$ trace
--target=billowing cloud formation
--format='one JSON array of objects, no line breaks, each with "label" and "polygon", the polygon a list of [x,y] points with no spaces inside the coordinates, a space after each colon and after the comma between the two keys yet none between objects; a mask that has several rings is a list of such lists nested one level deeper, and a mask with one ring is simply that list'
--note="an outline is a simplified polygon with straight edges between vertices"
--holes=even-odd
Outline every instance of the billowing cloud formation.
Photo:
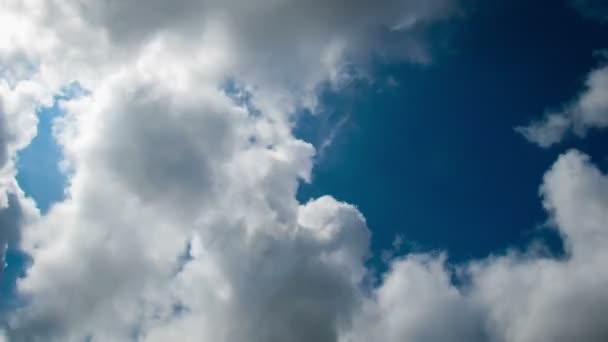
[{"label": "billowing cloud formation", "polygon": [[487,309],[490,327],[495,334],[508,341],[602,341],[608,338],[606,315],[608,300],[608,273],[603,266],[608,259],[605,247],[608,240],[607,214],[605,209],[608,205],[608,177],[590,164],[588,157],[575,150],[562,155],[545,177],[542,191],[544,198],[544,205],[565,241],[567,253],[566,260],[543,259],[532,255],[516,255],[487,260],[473,267],[475,283],[473,292],[476,299]]},{"label": "billowing cloud formation", "polygon": [[516,128],[526,139],[537,144],[542,147],[548,147],[560,142],[568,133],[573,132],[579,136],[584,136],[589,129],[596,128],[603,128],[608,127],[608,66],[603,66],[591,72],[588,76],[586,83],[586,88],[573,102],[568,105],[561,111],[554,113],[547,114],[541,121],[533,122],[529,126]]},{"label": "billowing cloud formation", "polygon": [[[540,341],[605,341],[608,337],[607,321],[608,305],[608,272],[604,266],[608,260],[605,247],[608,242],[608,178],[590,163],[588,157],[575,150],[561,156],[544,178],[542,189],[544,204],[566,244],[567,256],[561,260],[545,257],[531,249],[525,253],[515,252],[470,263],[455,271],[446,266],[442,256],[424,255],[412,255],[394,261],[391,269],[384,277],[382,285],[375,289],[371,298],[367,298],[361,312],[357,314],[354,327],[345,341],[493,341],[525,342]],[[458,288],[453,285],[450,279],[454,274],[465,274],[466,283]]]},{"label": "billowing cloud formation", "polygon": [[[24,124],[14,129],[14,151],[25,145],[35,132],[35,108],[74,80],[88,91],[83,97],[60,101],[65,114],[53,129],[65,155],[64,167],[71,172],[67,196],[44,216],[22,225],[21,245],[34,261],[17,288],[24,303],[4,324],[4,333],[9,341],[204,341],[301,342],[494,341],[533,342],[606,339],[606,292],[608,274],[605,270],[607,179],[578,152],[564,154],[546,175],[542,192],[546,206],[568,246],[568,257],[562,261],[545,258],[530,252],[493,258],[452,269],[441,255],[411,255],[393,261],[379,285],[368,288],[367,258],[370,234],[363,216],[355,207],[327,196],[300,204],[296,199],[297,182],[309,180],[315,148],[292,135],[292,115],[298,106],[315,106],[315,88],[322,82],[340,83],[350,75],[348,64],[364,65],[371,54],[423,63],[429,59],[422,35],[425,26],[454,14],[455,4],[446,0],[388,0],[379,5],[375,0],[298,2],[265,0],[243,3],[228,1],[9,1],[0,4],[0,19],[19,29],[0,33],[0,42],[10,67],[2,73],[5,102],[20,103],[5,110]],[[468,275],[464,286],[456,287],[452,281],[455,273]],[[236,84],[237,90],[225,88],[228,82]],[[247,104],[237,99],[247,93]]]},{"label": "billowing cloud formation", "polygon": [[48,100],[40,90],[38,86],[30,82],[21,82],[17,85],[20,72],[18,64],[11,70],[12,63],[3,56],[3,50],[0,54],[0,278],[4,278],[5,260],[5,254],[7,250],[17,248],[20,240],[20,228],[23,223],[36,218],[38,214],[32,201],[26,198],[17,185],[15,179],[15,164],[17,151],[26,146],[36,133],[36,121],[35,111],[38,104],[44,104]]},{"label": "billowing cloud formation", "polygon": [[[60,101],[65,113],[53,129],[65,155],[64,167],[71,173],[66,199],[37,221],[23,227],[21,244],[34,261],[18,291],[26,304],[6,322],[5,331],[11,341],[145,340],[292,341],[336,341],[362,299],[360,286],[366,273],[363,263],[368,253],[369,234],[363,217],[354,207],[327,196],[303,205],[294,199],[299,180],[309,180],[314,148],[292,136],[292,114],[298,106],[315,106],[315,87],[327,80],[337,85],[352,74],[343,72],[349,63],[363,64],[372,55],[427,63],[429,55],[422,36],[425,26],[452,15],[456,8],[452,1],[387,1],[380,7],[373,1],[341,1],[289,2],[261,0],[249,4],[211,0],[207,1],[4,1],[0,19],[15,30],[1,32],[0,42],[8,68],[2,73],[7,102],[24,104],[6,109],[16,118],[29,118],[31,123],[13,131],[28,132],[15,150],[27,144],[35,132],[35,109],[48,97],[76,80],[89,94],[83,97]],[[251,100],[244,106],[224,87],[227,82],[236,83],[237,91],[250,94]]]}]

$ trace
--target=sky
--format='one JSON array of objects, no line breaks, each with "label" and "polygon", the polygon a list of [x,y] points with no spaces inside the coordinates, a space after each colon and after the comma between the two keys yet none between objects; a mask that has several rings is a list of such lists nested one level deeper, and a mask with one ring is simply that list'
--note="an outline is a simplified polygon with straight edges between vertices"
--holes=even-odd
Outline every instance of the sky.
[{"label": "sky", "polygon": [[61,170],[60,165],[62,158],[60,146],[55,142],[52,131],[53,119],[61,115],[61,111],[56,101],[52,107],[43,107],[39,109],[37,113],[38,119],[37,130],[37,134],[28,147],[20,151],[17,157],[18,162],[16,179],[24,193],[35,200],[38,209],[43,213],[47,212],[52,204],[62,200],[67,177]]},{"label": "sky", "polygon": [[0,246],[0,341],[109,341],[396,342],[475,341],[486,342],[603,341],[608,340],[608,154],[608,7],[600,0],[520,1],[437,0],[223,1],[210,0],[150,1],[10,1],[0,2],[0,19],[9,29],[0,31]]},{"label": "sky", "polygon": [[[348,117],[348,122],[313,171],[313,183],[301,189],[302,199],[328,193],[359,207],[373,227],[375,250],[386,248],[394,237],[401,234],[419,248],[445,250],[457,261],[483,257],[515,246],[525,246],[529,241],[547,233],[537,229],[547,219],[537,195],[543,174],[565,149],[576,147],[596,158],[598,166],[608,168],[605,152],[606,136],[599,132],[582,141],[573,138],[565,144],[548,149],[533,148],[512,129],[538,117],[549,108],[559,107],[582,88],[585,74],[602,62],[591,52],[601,50],[608,42],[606,27],[581,18],[566,2],[493,1],[477,3],[466,17],[450,27],[449,48],[441,52],[433,66],[379,64],[375,67],[379,80],[374,84],[355,84],[348,94],[326,94],[326,116]],[[308,127],[301,129],[303,139],[325,121],[323,115],[319,121],[308,120]],[[390,86],[387,80],[395,80],[398,85]],[[441,215],[433,214],[441,207]]]}]

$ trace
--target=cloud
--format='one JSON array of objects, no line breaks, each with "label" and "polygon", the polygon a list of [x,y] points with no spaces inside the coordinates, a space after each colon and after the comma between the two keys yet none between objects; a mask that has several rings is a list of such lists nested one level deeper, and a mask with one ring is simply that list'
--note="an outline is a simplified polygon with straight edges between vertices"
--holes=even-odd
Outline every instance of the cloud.
[{"label": "cloud", "polygon": [[[5,92],[24,106],[13,106],[9,111],[16,119],[33,118],[23,124],[23,147],[35,135],[35,110],[46,98],[76,81],[87,91],[82,97],[60,100],[63,116],[56,120],[53,131],[63,151],[70,177],[65,199],[40,218],[22,227],[21,246],[33,260],[26,277],[18,282],[18,293],[24,304],[3,324],[10,341],[148,340],[289,341],[337,341],[361,302],[370,234],[362,215],[353,206],[325,196],[302,205],[295,199],[298,183],[309,180],[315,151],[311,145],[292,136],[293,114],[300,106],[315,107],[317,86],[328,81],[339,87],[345,65],[355,64],[363,70],[372,56],[425,63],[431,58],[422,34],[428,25],[453,15],[457,7],[453,1],[387,1],[381,6],[369,0],[294,2],[262,0],[251,3],[211,1],[151,1],[3,1],[0,19],[18,29],[0,32],[0,47],[10,52],[11,72],[4,73]],[[223,88],[230,79],[252,95],[248,104],[239,103]]]},{"label": "cloud", "polygon": [[552,219],[565,241],[568,256],[563,260],[547,259],[532,255],[513,255],[485,261],[474,267],[476,297],[487,309],[492,331],[508,341],[604,341],[608,336],[605,319],[608,296],[604,289],[608,283],[608,274],[603,267],[608,257],[604,247],[608,241],[607,218],[604,208],[608,205],[608,178],[590,163],[588,157],[575,150],[562,155],[545,177],[542,191],[545,207],[551,214]]},{"label": "cloud", "polygon": [[608,127],[608,66],[602,66],[592,71],[587,77],[584,91],[575,99],[562,110],[555,113],[547,114],[542,120],[533,122],[526,126],[517,127],[516,131],[520,133],[528,140],[544,148],[549,147],[562,141],[568,133],[572,132],[581,137],[585,135],[590,129],[599,128],[599,129]]},{"label": "cloud", "polygon": [[8,146],[9,134],[7,131],[7,120],[4,111],[2,103],[0,99],[0,165],[5,165],[8,159]]},{"label": "cloud", "polygon": [[[159,53],[153,49],[170,48],[184,53],[180,59],[193,63],[206,63],[206,73],[215,73],[218,77],[233,76],[268,95],[278,92],[272,98],[297,97],[312,101],[310,92],[319,82],[327,79],[340,80],[344,64],[364,62],[372,56],[427,62],[431,56],[423,37],[424,29],[437,21],[451,17],[459,10],[454,0],[386,0],[379,7],[376,2],[367,0],[347,1],[341,0],[304,2],[290,1],[260,0],[247,4],[235,1],[195,0],[181,0],[170,5],[163,1],[131,1],[124,3],[107,0],[103,1],[34,1],[23,4],[13,1],[7,2],[4,9],[5,20],[19,28],[19,34],[11,33],[3,41],[7,51],[14,51],[13,55],[21,56],[24,65],[36,65],[37,76],[48,85],[56,87],[76,77],[87,90],[95,88],[100,75],[114,71],[144,54]],[[38,44],[32,44],[29,38],[38,36]]]},{"label": "cloud", "polygon": [[[604,266],[608,259],[605,247],[608,242],[608,217],[605,209],[608,205],[608,177],[591,164],[587,156],[575,150],[563,154],[546,174],[541,190],[544,205],[550,214],[550,218],[564,239],[567,251],[566,258],[556,259],[538,254],[534,249],[523,251],[512,251],[507,254],[470,262],[456,267],[446,265],[444,256],[429,254],[410,255],[395,260],[381,283],[365,301],[363,309],[357,313],[353,330],[349,331],[344,341],[489,341],[496,342],[603,341],[607,339],[606,319],[608,312],[608,273]],[[460,277],[462,284],[458,287],[453,285],[451,277]]]},{"label": "cloud", "polygon": [[[8,277],[4,272],[6,265],[5,255],[8,250],[14,250],[19,248],[22,224],[35,219],[39,215],[33,202],[25,197],[15,180],[16,171],[15,167],[16,155],[18,151],[28,145],[36,132],[36,117],[35,108],[40,103],[44,103],[47,99],[36,85],[27,81],[23,82],[19,81],[27,72],[22,65],[15,60],[9,60],[0,52],[0,63],[4,62],[8,63],[0,68],[0,278]],[[3,283],[9,283],[13,280],[2,279]]]},{"label": "cloud", "polygon": [[342,341],[347,342],[379,341],[386,342],[409,341],[415,342],[430,341],[485,341],[486,339],[481,308],[475,306],[471,300],[452,284],[451,273],[445,266],[445,255],[420,254],[408,256],[394,260],[389,271],[384,276],[381,285],[373,290],[372,298],[366,298],[365,304],[354,320],[354,328],[346,334]]},{"label": "cloud", "polygon": [[0,232],[0,276],[2,276],[2,272],[5,267],[5,263],[4,254],[8,248],[15,248],[19,240],[20,231],[20,227],[22,219],[22,211],[18,200],[16,196],[12,194],[8,196],[8,206],[4,208],[0,209],[0,226],[2,229]]},{"label": "cloud", "polygon": [[[0,206],[0,285],[3,295],[0,301],[0,321],[3,321],[11,313],[7,311],[14,305],[14,293],[16,280],[15,277],[25,266],[6,257],[8,253],[14,254],[20,252],[22,227],[38,219],[39,213],[34,204],[30,199],[24,197],[23,193],[18,190],[14,191],[13,190],[3,189],[7,202]],[[0,337],[3,335],[0,325]]]},{"label": "cloud", "polygon": [[572,127],[571,119],[565,113],[547,114],[541,121],[535,121],[526,126],[515,127],[516,132],[520,133],[529,141],[535,143],[541,147],[546,148],[558,143],[563,139]]}]

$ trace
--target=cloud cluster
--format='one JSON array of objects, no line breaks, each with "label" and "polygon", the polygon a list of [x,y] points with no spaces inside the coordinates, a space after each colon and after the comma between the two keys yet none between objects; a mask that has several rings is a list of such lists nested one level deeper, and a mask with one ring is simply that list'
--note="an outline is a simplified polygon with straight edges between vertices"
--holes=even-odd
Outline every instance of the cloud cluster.
[{"label": "cloud cluster", "polygon": [[[541,341],[605,341],[608,337],[607,321],[608,305],[608,273],[604,266],[608,260],[605,247],[608,242],[608,217],[605,210],[608,206],[608,177],[591,164],[588,157],[576,151],[569,151],[561,156],[545,176],[541,191],[547,211],[566,244],[567,256],[562,259],[550,258],[532,249],[470,262],[455,269],[445,264],[443,256],[423,255],[411,255],[394,261],[390,270],[357,315],[353,329],[344,341],[352,342],[365,341],[492,341],[524,342]],[[457,288],[450,279],[455,275],[463,276],[464,283]]]},{"label": "cloud cluster", "polygon": [[[315,107],[315,88],[322,82],[339,83],[350,76],[348,64],[364,65],[372,55],[426,63],[430,55],[423,39],[425,27],[456,13],[457,5],[447,0],[328,1],[257,0],[252,2],[220,1],[8,0],[0,3],[0,19],[17,29],[0,32],[0,45],[7,67],[1,74],[5,122],[2,128],[7,166],[35,134],[35,109],[75,80],[87,91],[83,96],[60,101],[65,115],[55,123],[54,133],[64,152],[64,165],[70,174],[66,197],[46,214],[21,224],[20,245],[32,258],[32,265],[17,286],[23,303],[2,325],[8,341],[203,341],[300,342],[495,341],[524,342],[606,340],[608,274],[606,264],[608,179],[580,153],[574,151],[561,156],[546,176],[542,190],[545,205],[566,243],[569,255],[563,261],[543,257],[530,251],[492,258],[457,267],[448,266],[443,255],[423,254],[394,259],[378,284],[374,285],[365,263],[369,253],[370,234],[364,217],[354,206],[326,196],[301,204],[295,199],[299,181],[309,181],[315,148],[292,135],[293,113],[299,106]],[[467,281],[457,288],[451,279],[460,275]],[[6,181],[14,183],[13,166]],[[228,81],[236,85],[236,90],[225,87]]]},{"label": "cloud cluster", "polygon": [[566,246],[567,256],[564,260],[545,259],[533,255],[509,256],[482,262],[474,267],[475,293],[481,303],[489,308],[488,313],[491,328],[506,341],[601,341],[607,339],[606,319],[608,274],[602,266],[606,263],[608,256],[605,249],[608,237],[607,217],[605,209],[608,205],[608,177],[591,164],[588,157],[576,151],[569,151],[560,157],[551,170],[546,173],[541,191],[544,198],[544,205],[563,238]]},{"label": "cloud cluster", "polygon": [[554,113],[547,114],[542,120],[531,123],[527,126],[515,128],[517,131],[530,141],[546,148],[560,142],[571,132],[579,136],[584,136],[589,129],[598,128],[604,128],[608,127],[608,66],[604,66],[592,71],[587,77],[585,90],[575,99],[562,110]]},{"label": "cloud cluster", "polygon": [[49,100],[42,88],[35,83],[21,80],[28,71],[22,63],[17,62],[18,58],[13,55],[10,50],[0,49],[0,279],[4,284],[5,255],[8,250],[18,248],[21,232],[21,225],[37,218],[38,213],[33,202],[25,197],[15,180],[16,172],[15,168],[17,151],[27,146],[36,133],[36,110],[39,105],[47,104]]},{"label": "cloud cluster", "polygon": [[[374,1],[322,1],[306,2],[261,0],[246,4],[232,1],[8,1],[1,2],[0,19],[15,30],[1,31],[3,100],[8,124],[22,122],[18,127],[6,129],[8,161],[35,136],[36,109],[67,85],[78,82],[88,95],[59,102],[66,115],[55,123],[54,133],[65,154],[63,164],[70,173],[66,199],[52,208],[47,215],[22,226],[20,246],[32,257],[32,265],[17,287],[24,304],[4,325],[10,341],[144,340],[303,341],[336,341],[360,301],[370,235],[362,215],[354,207],[327,196],[302,205],[294,197],[299,182],[309,180],[314,148],[292,136],[293,112],[300,106],[314,107],[318,83],[329,81],[337,85],[350,75],[343,70],[350,63],[364,64],[372,55],[427,63],[429,55],[422,36],[425,26],[452,15],[457,7],[452,1],[391,0],[378,7]],[[237,92],[252,94],[246,106],[225,88],[227,81],[236,84]],[[14,181],[14,166],[8,179]]]}]

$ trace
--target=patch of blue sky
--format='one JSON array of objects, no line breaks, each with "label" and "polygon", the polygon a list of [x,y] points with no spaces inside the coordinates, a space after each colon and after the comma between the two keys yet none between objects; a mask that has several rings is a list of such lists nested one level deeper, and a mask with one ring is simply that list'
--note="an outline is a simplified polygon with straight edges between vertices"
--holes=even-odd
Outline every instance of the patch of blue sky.
[{"label": "patch of blue sky", "polygon": [[54,120],[62,115],[60,102],[81,96],[86,93],[76,81],[62,89],[61,93],[54,96],[53,106],[47,107],[41,107],[38,111],[38,130],[37,134],[28,147],[19,152],[17,166],[17,181],[27,196],[33,198],[42,213],[46,213],[52,204],[63,199],[67,178],[66,174],[60,169],[59,165],[62,158],[62,149],[57,143],[53,134],[53,126]]}]

